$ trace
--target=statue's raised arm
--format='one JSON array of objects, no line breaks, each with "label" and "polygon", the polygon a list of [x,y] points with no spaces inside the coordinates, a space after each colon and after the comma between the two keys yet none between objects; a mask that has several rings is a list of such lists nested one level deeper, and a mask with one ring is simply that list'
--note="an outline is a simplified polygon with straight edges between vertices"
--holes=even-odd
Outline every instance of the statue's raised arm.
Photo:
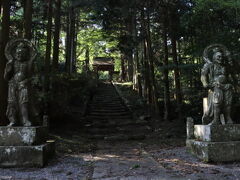
[{"label": "statue's raised arm", "polygon": [[[25,61],[27,61],[29,65],[29,66],[27,67],[32,68],[32,66],[33,62],[37,55],[37,50],[33,43],[26,39],[20,38],[16,39],[14,39],[9,41],[6,46],[5,51],[5,55],[8,61],[7,64],[9,67],[17,57],[18,58],[17,56],[22,55],[24,55],[20,53],[22,52],[16,52],[20,49],[16,47],[22,46],[27,49],[28,49],[28,57],[24,57]],[[31,70],[30,68],[29,70]]]}]

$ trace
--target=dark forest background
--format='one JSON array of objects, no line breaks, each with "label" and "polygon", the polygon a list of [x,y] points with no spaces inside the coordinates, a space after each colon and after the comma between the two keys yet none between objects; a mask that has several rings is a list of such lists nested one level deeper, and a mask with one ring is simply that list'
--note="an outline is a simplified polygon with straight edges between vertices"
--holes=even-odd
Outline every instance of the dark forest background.
[{"label": "dark forest background", "polygon": [[[188,115],[200,120],[202,112],[202,98],[208,93],[202,86],[200,79],[201,69],[203,65],[202,55],[204,48],[213,43],[222,43],[230,50],[234,65],[231,72],[232,80],[235,86],[233,117],[238,122],[238,111],[240,107],[239,85],[240,63],[240,1],[234,0],[110,0],[23,0],[0,0],[0,18],[1,22],[0,37],[0,122],[3,126],[7,121],[5,116],[7,101],[7,83],[3,78],[4,69],[7,61],[4,53],[4,49],[9,39],[23,37],[32,41],[37,48],[39,53],[36,62],[38,76],[35,80],[36,87],[40,90],[37,96],[42,103],[41,109],[43,114],[49,114],[53,119],[57,117],[61,120],[59,113],[68,111],[69,104],[83,104],[93,94],[97,81],[91,66],[94,57],[113,57],[115,61],[115,70],[114,81],[125,82],[134,91],[151,113],[159,115],[159,121],[184,120]],[[106,79],[107,73],[101,73],[99,78]]]}]

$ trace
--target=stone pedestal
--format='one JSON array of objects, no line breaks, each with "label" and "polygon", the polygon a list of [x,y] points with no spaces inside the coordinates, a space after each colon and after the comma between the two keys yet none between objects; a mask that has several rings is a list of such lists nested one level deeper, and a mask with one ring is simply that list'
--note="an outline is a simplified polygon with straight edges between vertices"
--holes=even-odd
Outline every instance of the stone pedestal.
[{"label": "stone pedestal", "polygon": [[233,124],[231,125],[194,125],[194,135],[192,139],[190,138],[186,140],[187,150],[189,151],[196,156],[204,161],[209,162],[223,162],[240,161],[240,125],[238,124]]},{"label": "stone pedestal", "polygon": [[48,127],[38,126],[40,127],[7,127],[3,126],[5,127],[0,127],[0,167],[43,167],[47,162],[49,158],[54,155],[55,149],[55,142],[51,140],[47,140],[48,136]]}]

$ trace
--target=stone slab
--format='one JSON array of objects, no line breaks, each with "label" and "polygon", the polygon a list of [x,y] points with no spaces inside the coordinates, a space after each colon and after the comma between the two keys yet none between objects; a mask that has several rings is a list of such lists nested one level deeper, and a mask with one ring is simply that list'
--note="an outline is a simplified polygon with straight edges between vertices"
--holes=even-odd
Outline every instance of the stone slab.
[{"label": "stone slab", "polygon": [[35,127],[11,127],[1,126],[0,129],[0,146],[19,146],[32,145],[36,145],[41,144],[45,142],[48,135],[48,127],[41,126]]},{"label": "stone slab", "polygon": [[0,167],[43,167],[54,154],[55,150],[55,144],[54,142],[50,142],[41,145],[33,146],[0,146]]},{"label": "stone slab", "polygon": [[231,162],[240,161],[240,141],[220,142],[208,142],[193,140],[187,140],[186,142],[187,150],[191,153],[196,156],[200,159],[206,162]]},{"label": "stone slab", "polygon": [[236,141],[240,141],[240,124],[232,124],[230,125],[194,125],[194,135],[196,140],[212,142],[221,142]]}]

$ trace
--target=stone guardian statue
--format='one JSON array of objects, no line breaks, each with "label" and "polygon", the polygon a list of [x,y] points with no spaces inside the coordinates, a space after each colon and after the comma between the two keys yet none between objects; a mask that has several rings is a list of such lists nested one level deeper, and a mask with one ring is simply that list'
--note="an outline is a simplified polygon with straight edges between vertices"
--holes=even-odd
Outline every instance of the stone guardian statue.
[{"label": "stone guardian statue", "polygon": [[[201,76],[201,80],[205,88],[208,88],[208,107],[202,118],[203,124],[216,125],[221,124],[220,117],[221,113],[223,115],[226,123],[229,124],[233,124],[231,117],[231,108],[233,92],[233,87],[229,79],[229,72],[228,74],[229,69],[228,68],[231,64],[230,52],[228,51],[226,47],[220,44],[214,44],[209,46],[204,50],[203,57],[205,63],[202,69]],[[213,58],[209,58],[210,55]]]},{"label": "stone guardian statue", "polygon": [[16,39],[9,41],[5,49],[5,55],[8,61],[5,68],[4,78],[8,81],[8,97],[7,116],[10,122],[9,126],[32,126],[32,122],[30,120],[30,96],[30,89],[33,65],[33,61],[37,54],[36,48],[34,46],[31,42],[25,39]]}]

